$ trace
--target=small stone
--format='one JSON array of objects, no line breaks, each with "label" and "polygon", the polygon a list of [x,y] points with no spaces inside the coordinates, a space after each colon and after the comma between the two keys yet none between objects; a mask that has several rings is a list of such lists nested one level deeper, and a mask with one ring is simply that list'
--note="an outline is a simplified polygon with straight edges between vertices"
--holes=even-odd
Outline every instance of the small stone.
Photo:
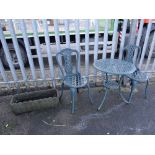
[{"label": "small stone", "polygon": [[8,125],[8,124],[6,124],[5,126],[7,129]]},{"label": "small stone", "polygon": [[111,133],[107,132],[107,136],[108,135]]}]

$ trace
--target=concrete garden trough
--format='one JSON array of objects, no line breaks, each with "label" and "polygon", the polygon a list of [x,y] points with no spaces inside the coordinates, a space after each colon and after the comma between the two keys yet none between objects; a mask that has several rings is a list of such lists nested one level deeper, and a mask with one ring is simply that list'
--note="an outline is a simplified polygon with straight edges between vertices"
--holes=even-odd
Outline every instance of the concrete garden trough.
[{"label": "concrete garden trough", "polygon": [[57,92],[56,89],[49,89],[45,90],[37,91],[23,93],[19,94],[13,95],[11,101],[10,100],[10,105],[12,110],[15,114],[19,114],[21,113],[28,112],[36,110],[46,109],[48,108],[55,107],[59,102],[59,100],[57,96]]}]

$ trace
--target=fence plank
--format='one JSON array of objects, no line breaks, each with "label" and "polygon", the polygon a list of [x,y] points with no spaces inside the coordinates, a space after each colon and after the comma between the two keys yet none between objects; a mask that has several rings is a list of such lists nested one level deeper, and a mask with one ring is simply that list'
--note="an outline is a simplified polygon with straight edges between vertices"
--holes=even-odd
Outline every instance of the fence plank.
[{"label": "fence plank", "polygon": [[150,20],[148,25],[146,35],[144,44],[142,52],[140,61],[139,66],[139,68],[141,68],[143,63],[144,58],[146,50],[149,37],[152,24],[152,20]]},{"label": "fence plank", "polygon": [[69,27],[69,20],[65,19],[67,20],[64,20],[65,27],[65,31],[66,43],[66,48],[70,48],[70,40]]},{"label": "fence plank", "polygon": [[128,44],[135,44],[136,33],[137,25],[138,20],[136,19],[132,19],[131,21],[131,25],[129,39]]},{"label": "fence plank", "polygon": [[[97,19],[95,21],[95,40],[94,53],[94,63],[97,59],[98,55],[98,49],[99,35],[99,23]],[[94,67],[94,80],[96,83],[96,77],[97,71]]]},{"label": "fence plank", "polygon": [[20,20],[20,25],[22,33],[25,46],[28,58],[28,60],[29,62],[32,75],[32,79],[35,80],[36,80],[35,68],[33,60],[32,55],[30,48],[29,41],[27,36],[26,27],[24,20]]},{"label": "fence plank", "polygon": [[85,73],[87,77],[89,74],[89,19],[86,19],[85,24]]},{"label": "fence plank", "polygon": [[114,58],[116,47],[117,40],[118,36],[117,32],[118,26],[118,19],[115,19],[114,28],[113,36],[112,41],[112,46],[111,59],[115,59]]},{"label": "fence plank", "polygon": [[123,27],[122,34],[120,47],[119,54],[119,59],[122,59],[123,54],[123,50],[125,42],[126,32],[127,27],[128,19],[125,19],[123,23]]},{"label": "fence plank", "polygon": [[2,75],[3,81],[7,83],[7,88],[11,88],[10,87],[8,83],[8,79],[7,76],[5,72],[5,70],[2,63],[1,58],[0,59],[0,74]]},{"label": "fence plank", "polygon": [[36,20],[33,19],[32,22],[32,26],[34,34],[34,38],[37,51],[38,59],[41,73],[41,77],[43,80],[47,79],[45,77],[44,65],[42,56],[41,52],[40,43],[38,35],[37,27]]},{"label": "fence plank", "polygon": [[55,36],[56,44],[57,52],[61,52],[59,51],[61,50],[60,43],[59,30],[58,21],[56,18],[54,21],[54,26]]},{"label": "fence plank", "polygon": [[5,37],[2,30],[1,25],[0,26],[0,37],[1,41],[4,51],[4,52],[6,56],[6,58],[8,62],[12,75],[15,82],[19,81],[18,80],[14,66],[12,61],[10,53],[8,48],[7,43],[5,39]]},{"label": "fence plank", "polygon": [[[76,49],[79,53],[80,56],[80,40],[79,29],[80,23],[79,25],[79,20],[77,19],[76,18],[75,23],[76,37]],[[80,70],[81,58],[79,57],[78,67],[78,71],[81,72]]]},{"label": "fence plank", "polygon": [[103,52],[102,59],[106,59],[107,43],[108,39],[108,25],[109,21],[107,18],[105,21],[104,34],[104,38],[103,43],[104,41],[103,46]]},{"label": "fence plank", "polygon": [[[139,46],[142,34],[143,29],[144,21],[145,20],[141,19],[139,29],[137,38],[136,42],[136,46]],[[138,51],[136,49],[133,60],[134,64],[136,61],[137,56],[138,52],[137,54]]]},{"label": "fence plank", "polygon": [[9,19],[8,22],[9,29],[12,39],[15,50],[19,64],[21,71],[24,81],[28,80],[27,79],[26,71],[24,65],[20,50],[18,42],[16,36],[14,28],[13,23],[11,19]]},{"label": "fence plank", "polygon": [[52,57],[50,43],[49,36],[47,23],[46,19],[43,19],[44,32],[46,45],[47,52],[49,65],[51,78],[53,81],[53,85],[55,88],[55,83],[54,76],[55,78],[54,73],[53,61]]},{"label": "fence plank", "polygon": [[152,70],[153,73],[155,70],[155,59],[154,59],[151,70]]},{"label": "fence plank", "polygon": [[150,50],[149,54],[145,68],[145,70],[146,72],[150,63],[153,52],[155,45],[155,31],[153,37]]},{"label": "fence plank", "polygon": [[[61,50],[60,41],[59,32],[58,19],[55,19],[54,22],[54,28],[55,34],[56,46],[57,52],[60,52]],[[59,57],[59,61],[62,66],[62,61],[61,57]],[[60,69],[59,70],[59,77],[63,76],[62,75]]]}]

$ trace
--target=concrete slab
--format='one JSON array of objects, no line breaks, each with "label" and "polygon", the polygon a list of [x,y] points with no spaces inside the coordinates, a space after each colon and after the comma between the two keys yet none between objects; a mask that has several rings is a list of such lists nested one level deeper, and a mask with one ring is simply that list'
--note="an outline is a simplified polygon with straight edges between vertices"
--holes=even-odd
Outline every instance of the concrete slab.
[{"label": "concrete slab", "polygon": [[78,95],[78,109],[75,114],[71,114],[70,109],[70,94],[68,90],[65,91],[63,97],[63,103],[58,105],[56,108],[47,110],[41,111],[32,112],[19,115],[14,115],[11,110],[9,104],[11,96],[6,96],[0,97],[0,134],[18,134],[43,135],[80,135],[98,135],[102,134],[107,135],[141,134],[155,134],[155,84],[150,84],[148,91],[148,98],[144,100],[143,93],[143,87],[141,85],[138,87],[138,91],[134,97],[131,104],[127,104],[122,101],[117,92],[111,91],[108,95],[105,103],[100,111],[98,113],[97,108],[101,101],[104,92],[102,90],[103,88],[99,87],[91,88],[91,92],[94,102],[94,106],[90,103],[85,89],[81,89]]}]

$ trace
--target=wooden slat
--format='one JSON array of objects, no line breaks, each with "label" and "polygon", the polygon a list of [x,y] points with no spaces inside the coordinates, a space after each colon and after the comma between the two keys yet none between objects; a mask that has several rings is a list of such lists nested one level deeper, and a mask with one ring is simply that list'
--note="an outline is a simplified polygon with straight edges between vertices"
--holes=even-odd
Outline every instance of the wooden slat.
[{"label": "wooden slat", "polygon": [[154,58],[151,70],[153,72],[155,72],[155,60]]},{"label": "wooden slat", "polygon": [[55,79],[54,72],[54,68],[53,64],[52,53],[50,45],[49,34],[48,27],[46,19],[43,19],[44,32],[46,45],[47,53],[48,57],[48,61],[50,70],[51,81],[52,79],[53,83],[54,89],[55,87],[55,82],[54,77]]},{"label": "wooden slat", "polygon": [[[98,55],[98,48],[99,34],[99,23],[97,19],[95,21],[95,40],[94,53],[94,63],[97,59]],[[96,77],[97,71],[94,67],[94,80],[96,83]]]},{"label": "wooden slat", "polygon": [[70,48],[70,41],[69,28],[69,20],[65,19],[67,20],[64,20],[65,27],[65,31],[66,43],[66,48]]},{"label": "wooden slat", "polygon": [[149,20],[149,23],[147,29],[145,40],[142,52],[140,61],[139,66],[139,68],[141,68],[143,63],[144,58],[147,46],[149,37],[152,24],[152,20]]},{"label": "wooden slat", "polygon": [[118,31],[117,33],[118,25],[118,19],[115,19],[114,28],[113,36],[112,41],[112,48],[111,59],[114,59],[114,57],[116,49],[117,44],[115,43],[117,43],[118,33],[117,35]]},{"label": "wooden slat", "polygon": [[[55,36],[56,44],[56,48],[57,52],[60,52],[61,50],[60,42],[59,31],[58,20],[56,19],[54,19],[54,28]],[[61,57],[59,57],[59,61],[62,66],[62,61]],[[61,72],[59,68],[59,77],[61,77]]]},{"label": "wooden slat", "polygon": [[60,43],[59,31],[58,20],[56,18],[54,21],[54,28],[55,36],[56,44],[57,52],[60,52],[61,48]]},{"label": "wooden slat", "polygon": [[123,50],[125,42],[126,32],[127,27],[128,19],[125,19],[123,23],[123,27],[122,34],[120,47],[119,54],[119,59],[122,59],[123,54]]},{"label": "wooden slat", "polygon": [[130,27],[130,32],[128,44],[132,44],[130,45],[135,44],[136,33],[137,25],[138,20],[136,19],[132,19],[131,22],[131,27],[130,25],[131,29]]},{"label": "wooden slat", "polygon": [[46,79],[45,75],[44,66],[42,55],[41,51],[39,38],[38,35],[37,27],[36,20],[33,19],[32,22],[32,26],[34,34],[34,38],[37,51],[38,59],[41,73],[41,77],[44,81]]},{"label": "wooden slat", "polygon": [[20,24],[22,33],[25,46],[27,54],[30,67],[30,68],[32,75],[32,79],[35,80],[36,80],[35,68],[33,60],[31,51],[28,38],[27,33],[26,26],[24,20],[20,20]]},{"label": "wooden slat", "polygon": [[12,39],[15,50],[19,64],[21,71],[23,79],[25,82],[27,79],[26,70],[25,69],[23,61],[20,50],[18,42],[16,36],[14,28],[13,23],[11,19],[9,19],[8,22],[9,29]]},{"label": "wooden slat", "polygon": [[88,18],[85,22],[85,73],[87,77],[89,74],[89,20]]},{"label": "wooden slat", "polygon": [[9,88],[11,87],[9,86],[8,81],[9,81],[7,76],[5,72],[5,70],[2,63],[1,58],[0,59],[0,73],[3,79],[3,81],[7,83],[6,85],[8,89]]},{"label": "wooden slat", "polygon": [[17,82],[18,80],[14,66],[12,61],[8,46],[7,47],[7,43],[4,36],[3,31],[1,27],[1,24],[0,26],[0,37],[1,41],[4,51],[4,52],[6,56],[7,62],[8,60],[9,67],[11,71],[14,81]]},{"label": "wooden slat", "polygon": [[[137,38],[136,43],[137,46],[139,46],[141,37],[142,35],[143,29],[144,21],[145,20],[141,19],[139,29]],[[137,54],[138,51],[136,49],[133,60],[134,64],[136,61],[137,56],[138,52]]]},{"label": "wooden slat", "polygon": [[[76,49],[79,53],[80,56],[80,39],[79,26],[80,26],[79,21],[77,18],[75,21],[75,26],[76,34],[75,38],[76,36]],[[79,56],[78,69],[79,73],[80,72],[80,68],[81,60]]]},{"label": "wooden slat", "polygon": [[145,68],[145,70],[146,72],[150,63],[153,52],[155,45],[155,31],[153,37],[150,50],[149,55],[147,59],[147,62]]},{"label": "wooden slat", "polygon": [[105,21],[104,34],[103,48],[103,52],[102,59],[106,59],[107,48],[108,34],[108,25],[109,21],[107,18]]}]

